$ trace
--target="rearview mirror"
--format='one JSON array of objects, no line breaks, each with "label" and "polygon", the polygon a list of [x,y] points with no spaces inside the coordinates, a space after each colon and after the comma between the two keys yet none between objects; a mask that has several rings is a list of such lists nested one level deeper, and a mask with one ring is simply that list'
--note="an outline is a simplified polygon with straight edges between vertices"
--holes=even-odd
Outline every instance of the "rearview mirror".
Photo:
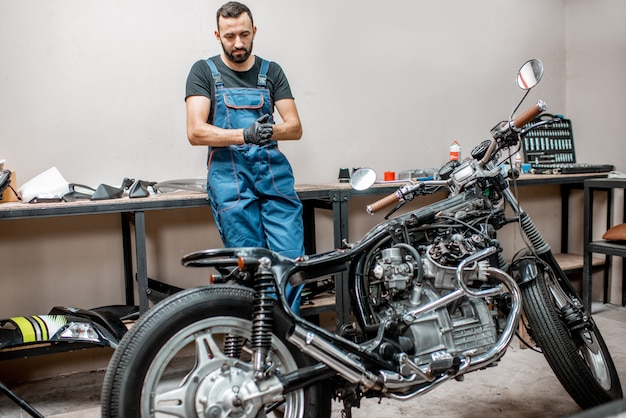
[{"label": "rearview mirror", "polygon": [[542,77],[543,73],[543,65],[541,61],[537,59],[531,59],[525,63],[520,69],[517,76],[517,82],[519,87],[524,90],[529,90],[538,84]]},{"label": "rearview mirror", "polygon": [[373,169],[369,168],[361,168],[353,172],[350,180],[350,184],[353,189],[358,191],[365,190],[371,187],[375,183],[376,179],[376,173]]}]

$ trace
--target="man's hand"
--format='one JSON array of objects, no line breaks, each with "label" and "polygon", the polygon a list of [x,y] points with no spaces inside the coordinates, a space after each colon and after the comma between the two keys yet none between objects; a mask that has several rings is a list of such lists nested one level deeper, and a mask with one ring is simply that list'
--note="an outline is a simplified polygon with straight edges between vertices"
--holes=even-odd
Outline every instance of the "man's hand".
[{"label": "man's hand", "polygon": [[265,114],[259,118],[249,127],[244,129],[243,132],[244,141],[246,144],[263,145],[269,141],[273,134],[273,124],[267,122],[269,119],[269,114]]}]

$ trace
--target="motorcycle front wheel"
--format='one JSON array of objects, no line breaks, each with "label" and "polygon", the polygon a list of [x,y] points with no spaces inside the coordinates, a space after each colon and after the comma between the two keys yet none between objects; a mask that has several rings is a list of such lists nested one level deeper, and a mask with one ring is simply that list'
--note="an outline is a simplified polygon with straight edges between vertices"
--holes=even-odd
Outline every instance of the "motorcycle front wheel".
[{"label": "motorcycle front wheel", "polygon": [[529,332],[542,351],[551,368],[563,386],[573,399],[581,408],[586,409],[618,399],[622,399],[622,390],[616,368],[601,334],[592,318],[584,324],[569,317],[570,325],[566,325],[567,307],[572,305],[576,300],[578,306],[583,306],[578,296],[567,293],[550,273],[543,271],[545,281],[540,278],[522,286],[524,308],[530,327]]},{"label": "motorcycle front wheel", "polygon": [[[143,315],[124,337],[112,357],[105,376],[102,392],[102,416],[119,418],[140,417],[319,417],[330,416],[330,399],[321,383],[291,392],[282,400],[269,405],[260,405],[260,400],[254,399],[243,403],[239,397],[254,379],[250,343],[252,325],[253,291],[244,287],[212,286],[182,291],[161,302]],[[284,339],[291,321],[275,306],[270,350],[267,356],[268,373],[284,374],[315,363]]]}]

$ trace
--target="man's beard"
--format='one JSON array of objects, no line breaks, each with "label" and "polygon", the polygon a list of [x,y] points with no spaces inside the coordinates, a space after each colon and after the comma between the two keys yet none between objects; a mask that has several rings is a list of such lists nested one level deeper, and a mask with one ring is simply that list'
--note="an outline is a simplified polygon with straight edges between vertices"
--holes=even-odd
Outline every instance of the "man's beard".
[{"label": "man's beard", "polygon": [[[250,56],[252,52],[252,42],[249,49],[245,48],[237,49],[232,52],[231,51],[227,51],[222,42],[222,47],[225,54],[227,58],[231,61],[235,63],[242,63],[246,61]],[[240,51],[245,51],[245,53],[238,55],[234,55],[233,52],[237,52]]]}]

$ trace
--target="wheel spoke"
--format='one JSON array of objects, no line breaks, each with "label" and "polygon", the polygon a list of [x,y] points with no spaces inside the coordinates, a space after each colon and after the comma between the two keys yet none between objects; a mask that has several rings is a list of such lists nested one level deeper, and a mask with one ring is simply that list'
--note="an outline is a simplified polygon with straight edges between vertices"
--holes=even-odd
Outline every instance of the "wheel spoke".
[{"label": "wheel spoke", "polygon": [[213,334],[205,333],[200,336],[195,340],[196,348],[196,352],[197,360],[198,364],[202,364],[208,360],[220,358],[226,358],[226,357],[219,346],[214,337]]},{"label": "wheel spoke", "polygon": [[206,371],[206,365],[217,360],[226,358],[212,333],[206,332],[194,339],[195,353],[195,363],[193,367],[185,377],[179,382],[166,382],[162,381],[158,384],[160,388],[167,387],[173,384],[179,385],[171,390],[166,390],[154,395],[154,411],[156,412],[184,418],[187,414],[188,407],[194,407],[186,404],[186,399],[193,399],[193,393],[197,384],[197,379],[194,380],[193,377]]},{"label": "wheel spoke", "polygon": [[186,416],[185,411],[185,396],[188,389],[188,384],[163,393],[157,394],[154,398],[154,412],[163,413],[183,418]]},{"label": "wheel spoke", "polygon": [[[235,416],[304,416],[305,405],[314,403],[305,398],[305,391],[309,390],[317,398],[318,392],[309,389],[303,389],[292,392],[279,404],[263,405],[263,390],[250,383],[254,380],[250,342],[252,324],[249,318],[251,314],[249,307],[254,296],[251,291],[225,289],[202,289],[180,293],[178,304],[166,305],[151,312],[151,321],[145,322],[141,328],[134,327],[130,334],[138,343],[120,347],[120,360],[112,368],[120,377],[125,367],[140,372],[139,382],[121,378],[107,389],[105,400],[111,407],[112,416],[129,416],[134,415],[162,417],[214,416],[218,417]],[[272,334],[268,366],[278,374],[298,370],[298,361],[291,353],[285,341]],[[226,303],[237,314],[227,315],[208,302],[216,300],[223,302],[222,294],[230,304]],[[277,326],[279,335],[285,335],[287,326]],[[246,301],[243,310],[236,301],[241,299]],[[177,312],[187,315],[181,322]],[[146,349],[147,343],[156,345]]]}]

